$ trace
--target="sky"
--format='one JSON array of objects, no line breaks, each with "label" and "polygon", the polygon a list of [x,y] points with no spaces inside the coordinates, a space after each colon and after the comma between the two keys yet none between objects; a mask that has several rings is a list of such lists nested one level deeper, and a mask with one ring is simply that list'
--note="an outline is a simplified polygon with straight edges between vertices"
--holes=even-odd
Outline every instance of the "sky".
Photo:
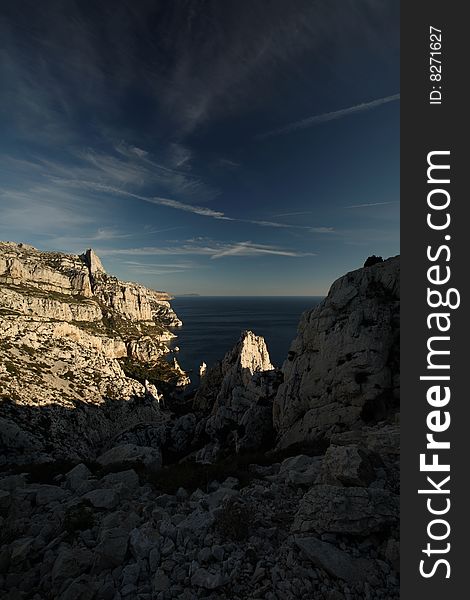
[{"label": "sky", "polygon": [[127,0],[1,0],[0,17],[0,239],[29,243],[40,249],[77,253],[93,247],[109,273],[175,294],[230,295],[324,295],[335,278],[360,266],[371,253],[387,257],[399,254],[399,2],[393,0]]}]

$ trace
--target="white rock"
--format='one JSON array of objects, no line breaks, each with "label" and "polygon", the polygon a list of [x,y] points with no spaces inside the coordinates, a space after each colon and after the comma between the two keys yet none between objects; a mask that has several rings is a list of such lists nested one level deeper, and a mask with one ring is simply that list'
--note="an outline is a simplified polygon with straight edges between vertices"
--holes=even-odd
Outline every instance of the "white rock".
[{"label": "white rock", "polygon": [[297,337],[292,344],[287,361],[283,364],[284,382],[280,386],[275,399],[273,409],[274,424],[280,435],[279,447],[285,447],[298,443],[308,443],[334,434],[340,424],[342,430],[366,423],[380,421],[396,409],[399,392],[399,256],[380,263],[348,273],[333,284],[327,297],[315,308],[302,316]]}]

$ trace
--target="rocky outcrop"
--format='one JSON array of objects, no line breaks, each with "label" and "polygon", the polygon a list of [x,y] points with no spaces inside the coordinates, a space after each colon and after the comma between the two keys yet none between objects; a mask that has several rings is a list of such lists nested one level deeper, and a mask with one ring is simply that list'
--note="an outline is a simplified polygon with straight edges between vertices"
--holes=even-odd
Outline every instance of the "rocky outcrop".
[{"label": "rocky outcrop", "polygon": [[[142,383],[126,375],[128,364],[149,365],[163,377],[167,371],[176,382],[184,386],[188,381],[185,373],[165,361],[162,356],[170,351],[166,343],[175,337],[170,327],[182,324],[171,308],[167,293],[150,290],[139,284],[123,282],[107,274],[95,253],[91,250],[80,256],[51,252],[42,252],[30,246],[0,241],[0,415],[3,425],[0,431],[0,444],[4,461],[26,461],[35,455],[42,461],[60,457],[67,458],[92,457],[95,450],[111,436],[141,421],[165,420],[157,402],[148,397]],[[125,407],[134,406],[130,416]],[[134,403],[136,397],[146,401]],[[18,435],[12,437],[12,430],[17,430]]]},{"label": "rocky outcrop", "polygon": [[[182,325],[180,321],[171,309],[168,293],[151,290],[139,284],[122,281],[106,273],[97,255],[90,249],[80,256],[54,252],[44,252],[27,245],[10,242],[0,242],[0,284],[3,292],[9,290],[27,298],[42,299],[57,304],[68,300],[63,296],[73,296],[73,303],[88,305],[82,301],[88,297],[94,306],[102,311],[101,319],[108,311],[110,319],[114,313],[122,318],[145,322],[165,327]],[[32,300],[30,314],[35,314],[37,302]],[[82,320],[78,311],[75,316],[76,320]],[[90,320],[84,315],[83,321]],[[20,303],[19,312],[24,307]],[[51,313],[50,318],[56,318]]]},{"label": "rocky outcrop", "polygon": [[230,398],[236,389],[246,389],[251,388],[254,374],[275,370],[270,361],[268,350],[264,339],[250,331],[243,331],[240,339],[231,351],[227,353],[223,359],[210,369],[204,368],[204,376],[195,397],[194,404],[195,408],[215,412],[219,406],[230,404]]},{"label": "rocky outcrop", "polygon": [[92,297],[92,290],[88,267],[78,256],[68,255],[53,252],[47,253],[41,252],[28,245],[9,242],[0,242],[0,283],[7,285],[29,287],[46,292],[54,292],[66,295]]},{"label": "rocky outcrop", "polygon": [[206,371],[194,401],[194,408],[211,413],[199,426],[199,434],[204,433],[212,441],[197,455],[200,461],[213,461],[222,450],[226,450],[231,447],[238,451],[244,449],[260,447],[265,439],[272,434],[272,401],[278,381],[278,373],[271,364],[268,351],[264,339],[250,331],[245,331],[233,349],[227,353],[222,361]]},{"label": "rocky outcrop", "polygon": [[188,385],[192,382],[189,377],[181,367],[176,358],[174,356],[170,364],[174,372],[177,376],[177,381],[176,383],[177,387],[183,387]]},{"label": "rocky outcrop", "polygon": [[279,447],[331,439],[332,435],[380,422],[390,417],[398,410],[399,388],[399,258],[395,257],[352,272],[340,278],[333,284],[327,297],[314,309],[305,313],[300,323],[297,337],[292,344],[286,361],[283,366],[284,382],[279,388],[274,403],[274,424],[279,433]]},{"label": "rocky outcrop", "polygon": [[375,478],[375,473],[372,462],[366,452],[356,445],[351,445],[337,446],[331,445],[327,450],[323,459],[321,472],[316,482],[335,485],[352,486],[368,486]]}]

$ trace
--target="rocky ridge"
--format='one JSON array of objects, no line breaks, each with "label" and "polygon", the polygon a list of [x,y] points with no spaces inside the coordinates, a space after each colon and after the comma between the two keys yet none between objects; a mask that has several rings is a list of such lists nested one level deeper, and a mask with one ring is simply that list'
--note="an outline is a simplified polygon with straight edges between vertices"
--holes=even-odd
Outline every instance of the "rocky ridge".
[{"label": "rocky ridge", "polygon": [[[80,256],[38,251],[30,246],[8,242],[0,242],[0,394],[3,400],[0,405],[1,442],[9,458],[26,459],[28,454],[37,458],[90,458],[97,443],[119,432],[124,426],[147,419],[164,419],[158,406],[147,394],[142,383],[127,375],[123,367],[129,364],[140,364],[160,368],[163,374],[187,384],[187,378],[176,363],[172,367],[162,357],[169,352],[167,342],[175,337],[170,328],[180,326],[181,322],[171,308],[168,294],[150,290],[138,284],[123,282],[105,272],[99,259],[91,249]],[[100,410],[112,406],[114,410]]]},{"label": "rocky ridge", "polygon": [[[397,356],[399,263],[396,257],[350,273],[334,283],[326,300],[303,316],[297,337],[282,370],[273,368],[264,340],[251,332],[244,332],[236,346],[219,363],[205,371],[193,403],[181,415],[158,406],[148,393],[144,402],[114,400],[119,410],[131,409],[118,422],[122,430],[108,435],[106,444],[90,441],[98,451],[92,461],[74,459],[70,465],[51,463],[42,468],[5,468],[0,481],[0,593],[7,598],[116,600],[223,599],[317,598],[321,600],[398,599],[398,573],[398,377]],[[141,410],[155,412],[160,418],[145,415]]]},{"label": "rocky ridge", "polygon": [[384,421],[398,411],[399,393],[399,256],[349,273],[339,279],[333,284],[327,297],[316,307],[302,316],[297,337],[293,342],[283,367],[284,381],[278,390],[274,404],[274,424],[279,433],[279,447],[286,447],[293,444],[317,441],[321,439],[330,440],[332,436]]}]

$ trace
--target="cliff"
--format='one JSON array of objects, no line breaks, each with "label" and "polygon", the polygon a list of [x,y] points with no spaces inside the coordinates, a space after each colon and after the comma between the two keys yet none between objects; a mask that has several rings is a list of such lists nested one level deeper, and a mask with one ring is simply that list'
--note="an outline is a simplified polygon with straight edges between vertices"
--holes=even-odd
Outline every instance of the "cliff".
[{"label": "cliff", "polygon": [[[108,419],[105,408],[111,402],[118,412],[123,410],[118,401],[127,402],[147,395],[142,382],[125,375],[129,368],[140,364],[160,370],[162,378],[170,377],[187,382],[186,376],[162,358],[168,351],[167,342],[175,337],[170,328],[182,324],[171,308],[168,294],[148,289],[136,283],[124,282],[106,273],[98,257],[91,249],[79,256],[52,252],[42,252],[30,246],[8,242],[0,242],[0,406],[1,432],[8,454],[21,456],[23,447],[27,454],[76,456],[91,456],[98,443],[130,423],[120,423],[120,418]],[[144,418],[159,415],[159,411],[147,407]],[[131,423],[140,421],[139,408],[130,415]],[[41,419],[48,422],[49,431],[45,435],[45,426],[37,426]],[[101,405],[102,411],[90,410]]]},{"label": "cliff", "polygon": [[392,416],[398,411],[399,391],[399,256],[347,273],[333,284],[327,297],[316,307],[303,315],[299,325],[298,332],[282,368],[284,380],[277,393],[273,409],[274,424],[279,436],[279,447],[330,440],[331,436],[373,425]]}]

